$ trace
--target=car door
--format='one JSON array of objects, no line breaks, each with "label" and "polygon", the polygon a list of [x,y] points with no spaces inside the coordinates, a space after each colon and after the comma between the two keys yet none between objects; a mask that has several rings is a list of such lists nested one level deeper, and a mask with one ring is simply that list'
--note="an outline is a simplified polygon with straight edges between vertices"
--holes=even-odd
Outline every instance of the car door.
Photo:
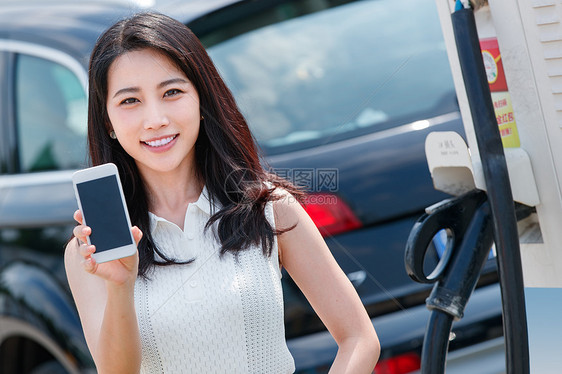
[{"label": "car door", "polygon": [[77,313],[68,289],[63,264],[64,243],[69,239],[73,224],[72,215],[76,207],[71,181],[71,171],[86,164],[86,130],[87,110],[85,69],[71,56],[54,49],[27,42],[0,39],[0,135],[0,285],[0,372],[7,373],[31,372],[44,365],[61,369],[53,372],[75,372],[93,365],[86,346]]},{"label": "car door", "polygon": [[2,119],[3,145],[2,150],[3,166],[0,184],[2,195],[0,202],[0,225],[31,226],[68,221],[76,205],[74,201],[70,183],[69,171],[86,165],[86,122],[87,118],[86,75],[84,68],[72,57],[55,50],[28,43],[11,41],[0,45],[0,51],[4,46],[5,64],[7,70],[2,87],[6,94],[2,96]]}]

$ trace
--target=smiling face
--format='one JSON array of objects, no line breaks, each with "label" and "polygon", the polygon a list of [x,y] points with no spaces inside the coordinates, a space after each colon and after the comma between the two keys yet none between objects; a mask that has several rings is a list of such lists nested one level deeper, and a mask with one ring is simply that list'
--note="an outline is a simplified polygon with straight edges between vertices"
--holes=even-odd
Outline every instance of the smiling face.
[{"label": "smiling face", "polygon": [[142,175],[146,178],[156,173],[189,172],[195,168],[195,143],[198,137],[200,122],[199,97],[195,88],[182,71],[166,56],[152,49],[144,49],[125,53],[112,62],[108,73],[107,112],[113,129],[121,146],[135,161]]}]

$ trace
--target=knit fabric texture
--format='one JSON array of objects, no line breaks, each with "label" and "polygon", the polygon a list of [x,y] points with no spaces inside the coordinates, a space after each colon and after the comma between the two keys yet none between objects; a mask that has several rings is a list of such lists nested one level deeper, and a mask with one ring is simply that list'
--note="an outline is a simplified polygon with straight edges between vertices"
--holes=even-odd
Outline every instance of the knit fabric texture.
[{"label": "knit fabric texture", "polygon": [[[205,188],[197,202],[189,204],[186,214],[183,232],[177,225],[151,214],[151,231],[158,248],[168,256],[178,260],[196,259],[193,263],[185,265],[157,266],[148,275],[149,279],[139,278],[135,285],[135,303],[142,343],[142,374],[167,373],[260,373],[293,373],[295,368],[293,359],[286,345],[283,314],[283,298],[276,240],[271,257],[264,256],[261,247],[255,246],[241,252],[237,257],[231,254],[219,255],[219,244],[210,228],[204,233],[204,227],[211,214],[211,208]],[[272,202],[266,205],[266,218],[274,225]]]}]

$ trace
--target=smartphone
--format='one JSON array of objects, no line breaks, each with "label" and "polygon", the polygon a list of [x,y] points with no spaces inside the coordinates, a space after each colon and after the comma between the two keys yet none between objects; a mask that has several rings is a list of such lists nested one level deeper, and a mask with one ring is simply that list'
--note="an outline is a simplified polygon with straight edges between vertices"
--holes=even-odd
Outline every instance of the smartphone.
[{"label": "smartphone", "polygon": [[116,164],[108,163],[75,172],[72,177],[74,189],[79,208],[83,217],[83,223],[91,228],[91,234],[88,238],[88,243],[95,245],[96,250],[92,257],[99,263],[105,262],[133,255],[137,249],[132,233],[130,220]]}]

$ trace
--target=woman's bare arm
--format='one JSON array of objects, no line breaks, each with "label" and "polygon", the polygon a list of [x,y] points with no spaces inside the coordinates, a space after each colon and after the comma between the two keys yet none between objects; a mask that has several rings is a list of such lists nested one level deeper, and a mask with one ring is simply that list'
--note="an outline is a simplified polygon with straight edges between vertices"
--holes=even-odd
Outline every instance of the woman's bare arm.
[{"label": "woman's bare arm", "polygon": [[[78,310],[87,343],[97,368],[99,374],[120,373],[139,373],[141,356],[140,337],[134,303],[134,287],[138,266],[138,254],[126,258],[99,264],[91,257],[95,247],[86,244],[86,238],[91,230],[81,224],[74,229],[75,238],[68,243],[65,252],[65,267],[69,284]],[[133,233],[137,244],[143,234],[135,226]],[[74,216],[80,224],[81,216],[78,211]]]},{"label": "woman's bare arm", "polygon": [[295,228],[279,236],[278,241],[282,264],[299,287],[338,344],[338,352],[329,373],[372,373],[380,353],[380,347],[377,335],[364,307],[353,286],[335,260],[321,235],[315,225],[301,205],[289,194],[274,203],[276,226],[282,229],[297,224]]}]

